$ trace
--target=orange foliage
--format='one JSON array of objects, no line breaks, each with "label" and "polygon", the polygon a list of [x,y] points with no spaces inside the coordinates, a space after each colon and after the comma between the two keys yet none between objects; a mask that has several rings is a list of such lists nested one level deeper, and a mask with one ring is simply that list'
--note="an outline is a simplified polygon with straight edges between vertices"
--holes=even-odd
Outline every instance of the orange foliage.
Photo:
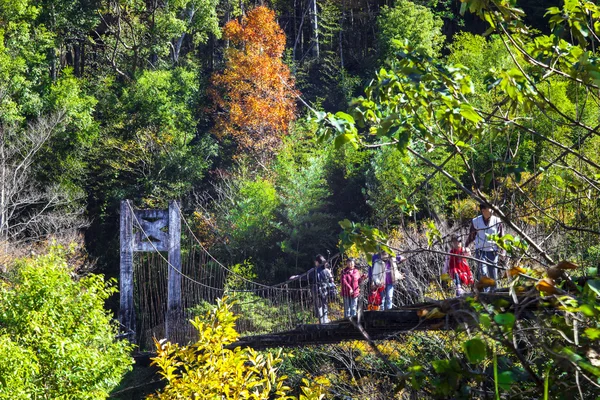
[{"label": "orange foliage", "polygon": [[240,21],[230,21],[224,28],[224,37],[233,44],[227,51],[226,67],[224,71],[213,75],[210,93],[219,111],[216,118],[215,134],[221,139],[232,138],[237,145],[239,153],[249,153],[262,158],[269,156],[278,148],[282,137],[295,115],[295,98],[298,94],[288,68],[282,61],[282,56],[285,46],[285,35],[275,20],[275,13],[266,7],[262,6],[252,10]]}]

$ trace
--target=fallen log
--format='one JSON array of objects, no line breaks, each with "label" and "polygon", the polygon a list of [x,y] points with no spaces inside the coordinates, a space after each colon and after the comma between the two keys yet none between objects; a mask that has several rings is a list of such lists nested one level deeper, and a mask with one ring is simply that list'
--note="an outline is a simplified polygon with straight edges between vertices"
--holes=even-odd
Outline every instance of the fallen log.
[{"label": "fallen log", "polygon": [[291,330],[277,333],[243,337],[228,347],[233,348],[240,346],[261,349],[280,347],[292,347],[329,344],[352,340],[365,340],[365,335],[355,326],[358,322],[372,340],[394,340],[400,333],[418,331],[474,329],[479,325],[470,300],[475,298],[479,303],[493,304],[507,311],[514,311],[515,306],[519,307],[519,319],[527,319],[533,316],[532,312],[541,308],[548,308],[547,299],[541,297],[536,293],[518,296],[512,296],[507,292],[495,292],[493,293],[482,293],[440,301],[434,301],[406,306],[386,311],[366,311],[359,314],[358,319],[354,316],[354,321],[344,319],[325,324],[302,324]]}]

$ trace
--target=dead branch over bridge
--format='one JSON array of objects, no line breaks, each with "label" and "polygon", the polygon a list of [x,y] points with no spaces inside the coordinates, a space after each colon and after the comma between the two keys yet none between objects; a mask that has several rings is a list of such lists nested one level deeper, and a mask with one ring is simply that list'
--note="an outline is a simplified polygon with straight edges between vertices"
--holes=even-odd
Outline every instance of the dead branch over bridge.
[{"label": "dead branch over bridge", "polygon": [[[343,319],[326,324],[308,324],[298,325],[295,329],[277,333],[241,337],[239,341],[229,346],[233,348],[239,346],[260,349],[280,347],[296,347],[337,343],[352,340],[395,340],[404,333],[418,331],[457,330],[476,329],[478,325],[477,315],[466,296],[440,301],[434,301],[407,306],[387,311],[366,311],[358,314],[358,318]],[[534,311],[556,312],[551,298],[543,298],[533,293],[531,295],[511,296],[507,292],[501,293],[480,293],[473,296],[479,304],[493,304],[495,308],[514,313],[517,319],[523,320],[532,318]]]}]

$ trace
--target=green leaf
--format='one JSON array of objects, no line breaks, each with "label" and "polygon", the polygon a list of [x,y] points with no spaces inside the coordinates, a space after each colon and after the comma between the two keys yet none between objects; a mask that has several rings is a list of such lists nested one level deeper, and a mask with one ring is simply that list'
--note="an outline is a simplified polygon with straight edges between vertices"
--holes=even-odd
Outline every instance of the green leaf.
[{"label": "green leaf", "polygon": [[350,115],[346,113],[342,112],[337,112],[335,115],[335,117],[348,121],[350,124],[354,124],[355,122],[354,118]]},{"label": "green leaf", "polygon": [[584,330],[585,337],[586,336],[591,340],[595,340],[600,339],[600,328],[593,328],[589,327]]},{"label": "green leaf", "polygon": [[495,31],[495,27],[490,27],[481,35],[484,37],[486,37],[493,33]]},{"label": "green leaf", "polygon": [[504,313],[502,314],[498,314],[494,316],[494,321],[500,325],[511,327],[514,325],[516,319],[515,318],[514,314],[510,313]]},{"label": "green leaf", "polygon": [[489,328],[491,324],[491,319],[489,315],[490,314],[480,314],[479,317],[479,323],[485,328]]},{"label": "green leaf", "polygon": [[464,103],[460,105],[460,114],[466,119],[476,124],[480,122],[483,118],[476,113],[476,112],[470,104],[468,104]]},{"label": "green leaf", "polygon": [[515,377],[513,372],[511,371],[504,371],[498,374],[498,383],[501,388],[505,390],[509,390],[512,385],[515,381]]},{"label": "green leaf", "polygon": [[582,313],[586,316],[591,318],[592,316],[593,318],[596,313],[595,309],[590,305],[588,304],[582,304],[581,306],[577,308],[577,312],[578,311]]},{"label": "green leaf", "polygon": [[484,186],[489,186],[492,180],[493,176],[491,172],[487,172],[484,176]]},{"label": "green leaf", "polygon": [[487,349],[486,344],[480,338],[475,338],[464,342],[463,347],[468,360],[473,364],[479,363],[484,360],[487,356]]},{"label": "green leaf", "polygon": [[590,292],[595,294],[596,296],[600,296],[600,280],[591,280],[586,283],[584,290],[584,292],[590,293]]},{"label": "green leaf", "polygon": [[559,8],[557,7],[549,7],[547,10],[547,11],[544,16],[552,15],[561,14],[561,12]]},{"label": "green leaf", "polygon": [[450,363],[449,360],[448,360],[442,359],[444,360],[435,360],[431,363],[434,369],[437,373],[445,373],[451,371]]},{"label": "green leaf", "polygon": [[597,71],[591,70],[587,72],[590,77],[594,82],[594,83],[598,84],[599,81],[600,83],[600,71]]},{"label": "green leaf", "polygon": [[469,145],[469,144],[462,141],[457,141],[455,144],[455,146],[467,149],[474,152],[476,151],[473,147]]},{"label": "green leaf", "polygon": [[354,143],[355,141],[355,135],[350,133],[346,133],[346,134],[339,135],[335,137],[334,144],[335,148],[338,149],[340,148],[347,143]]},{"label": "green leaf", "polygon": [[493,18],[492,17],[491,13],[487,12],[484,12],[484,19],[489,23],[491,28],[495,28],[496,26]]},{"label": "green leaf", "polygon": [[401,135],[398,138],[398,142],[396,146],[404,155],[405,153],[410,141],[411,135],[410,131],[406,130],[403,130]]},{"label": "green leaf", "polygon": [[322,121],[326,118],[327,114],[326,112],[319,111],[315,111],[314,113],[316,117],[317,122],[321,122]]},{"label": "green leaf", "polygon": [[339,225],[345,230],[348,230],[352,228],[352,223],[350,220],[346,219],[339,221]]}]

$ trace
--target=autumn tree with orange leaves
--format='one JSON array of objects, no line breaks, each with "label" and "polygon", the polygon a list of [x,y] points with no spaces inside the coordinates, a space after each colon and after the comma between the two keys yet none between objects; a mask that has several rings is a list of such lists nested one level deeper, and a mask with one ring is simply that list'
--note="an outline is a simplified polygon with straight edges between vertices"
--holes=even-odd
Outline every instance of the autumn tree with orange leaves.
[{"label": "autumn tree with orange leaves", "polygon": [[224,37],[232,43],[226,54],[226,66],[223,72],[213,74],[211,94],[217,108],[215,134],[221,139],[231,138],[236,144],[238,154],[248,153],[262,160],[267,159],[280,145],[282,136],[295,116],[296,107],[295,100],[299,93],[294,89],[294,82],[290,75],[289,69],[282,61],[282,56],[285,46],[285,35],[275,20],[275,12],[261,5],[252,10],[239,21],[235,20],[228,22],[224,28]]}]

